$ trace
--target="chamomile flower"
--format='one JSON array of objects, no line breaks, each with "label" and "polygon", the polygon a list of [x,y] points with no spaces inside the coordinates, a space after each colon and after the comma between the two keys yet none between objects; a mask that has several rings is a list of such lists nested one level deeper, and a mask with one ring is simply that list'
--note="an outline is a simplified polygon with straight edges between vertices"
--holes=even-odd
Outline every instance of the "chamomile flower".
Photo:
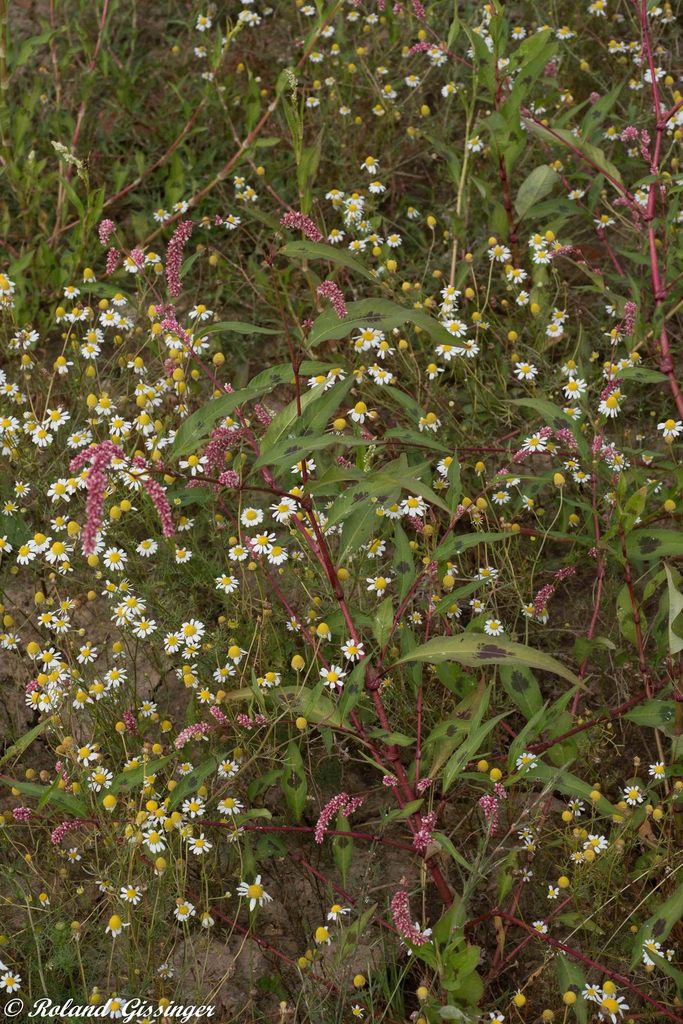
[{"label": "chamomile flower", "polygon": [[333,904],[327,915],[327,920],[337,922],[342,920],[343,916],[350,914],[350,908],[337,904]]},{"label": "chamomile flower", "polygon": [[484,626],[484,632],[490,636],[500,636],[505,632],[504,627],[500,621],[496,618],[486,619]]},{"label": "chamomile flower", "polygon": [[237,888],[237,894],[249,901],[249,910],[253,912],[257,906],[262,907],[272,901],[272,897],[266,892],[262,884],[262,875],[257,875],[252,883],[241,881]]},{"label": "chamomile flower", "polygon": [[124,928],[129,926],[128,924],[123,922],[121,917],[117,914],[112,914],[109,919],[107,926],[105,929],[105,933],[110,935],[115,938],[122,933]]},{"label": "chamomile flower", "polygon": [[180,898],[176,902],[176,907],[174,911],[174,915],[179,922],[183,923],[187,921],[192,917],[196,915],[196,910],[194,904],[188,900]]},{"label": "chamomile flower", "polygon": [[[601,1019],[610,1021],[610,1024],[617,1024],[629,1007],[624,998],[611,992],[607,992],[603,989],[600,1001],[598,1005],[598,1014]],[[599,4],[602,0],[596,0]]]},{"label": "chamomile flower", "polygon": [[209,852],[214,845],[206,838],[203,832],[197,837],[189,837],[187,842],[191,852],[197,856],[202,856]]},{"label": "chamomile flower", "polygon": [[526,362],[515,362],[515,375],[519,381],[533,381],[538,374],[538,368],[533,364]]},{"label": "chamomile flower", "polygon": [[597,854],[605,851],[609,847],[609,843],[605,837],[599,834],[589,834],[583,845],[583,850],[592,850]]},{"label": "chamomile flower", "polygon": [[217,808],[220,814],[221,814],[231,817],[240,813],[244,810],[244,806],[242,802],[235,798],[228,796],[219,801]]},{"label": "chamomile flower", "polygon": [[119,894],[120,899],[136,907],[140,902],[142,897],[142,891],[139,886],[131,885],[121,887]]},{"label": "chamomile flower", "polygon": [[665,441],[671,441],[679,436],[683,430],[683,422],[670,418],[665,421],[658,423],[657,428],[661,431]]},{"label": "chamomile flower", "polygon": [[326,686],[333,690],[338,686],[343,686],[343,680],[346,674],[339,665],[332,664],[327,668],[320,668],[320,676]]},{"label": "chamomile flower", "polygon": [[215,577],[216,589],[226,594],[233,594],[239,587],[239,580],[234,575],[228,574],[222,574],[222,575]]},{"label": "chamomile flower", "polygon": [[516,759],[516,767],[518,771],[524,770],[527,771],[531,770],[537,767],[537,760],[535,755],[529,752],[524,752]]},{"label": "chamomile flower", "polygon": [[260,509],[251,507],[243,508],[240,518],[241,523],[245,526],[251,527],[262,524],[264,517],[264,512]]},{"label": "chamomile flower", "polygon": [[359,661],[364,657],[365,653],[364,647],[362,642],[357,642],[352,639],[348,639],[342,646],[342,653],[347,660],[354,661]]},{"label": "chamomile flower", "polygon": [[376,577],[370,577],[366,578],[367,587],[367,591],[376,593],[378,596],[382,596],[390,585],[392,581],[391,577],[378,576]]}]

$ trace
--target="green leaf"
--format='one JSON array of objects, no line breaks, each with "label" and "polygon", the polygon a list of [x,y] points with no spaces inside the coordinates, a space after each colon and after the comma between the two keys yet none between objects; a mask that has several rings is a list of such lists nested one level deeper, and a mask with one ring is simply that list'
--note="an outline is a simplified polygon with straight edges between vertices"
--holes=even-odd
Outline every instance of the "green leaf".
[{"label": "green leaf", "polygon": [[569,131],[563,129],[544,126],[524,116],[523,122],[527,129],[547,143],[573,151],[579,162],[583,157],[583,162],[594,170],[611,178],[622,185],[621,175],[617,167],[608,160],[601,149],[586,141],[576,137]]},{"label": "green leaf", "polygon": [[401,483],[402,488],[410,492],[411,494],[421,496],[428,503],[439,508],[450,514],[450,509],[447,503],[435,492],[426,484],[420,480],[412,478],[404,479],[396,477],[397,482]]},{"label": "green leaf", "polygon": [[13,71],[23,66],[33,56],[34,52],[49,42],[54,35],[66,31],[67,27],[66,23],[58,28],[44,28],[42,32],[31,36],[23,41],[15,55],[10,52],[10,59],[9,63]]},{"label": "green leaf", "polygon": [[25,543],[31,537],[33,532],[27,523],[24,517],[20,515],[14,515],[10,516],[3,516],[2,527],[2,531],[14,548],[18,547]]},{"label": "green leaf", "polygon": [[558,429],[563,428],[570,427],[574,421],[566,414],[562,408],[554,403],[544,399],[529,399],[528,398],[511,400],[511,404],[529,408],[537,412],[550,425]]},{"label": "green leaf", "polygon": [[368,270],[361,262],[350,255],[345,251],[328,244],[302,241],[293,241],[285,245],[279,252],[283,255],[304,260],[309,259],[324,259],[338,266],[342,266],[373,282],[377,280],[377,275]]},{"label": "green leaf", "polygon": [[469,873],[473,872],[473,867],[458,851],[451,840],[446,835],[437,832],[432,834],[432,841],[436,842],[452,859]]},{"label": "green leaf", "polygon": [[336,953],[339,963],[348,966],[349,958],[357,954],[360,945],[377,910],[377,903],[373,903],[360,914],[350,925],[341,927],[338,931],[339,941]]},{"label": "green leaf", "polygon": [[580,967],[564,954],[560,953],[555,959],[555,965],[558,981],[559,991],[563,993],[567,991],[572,991],[578,996],[571,1008],[574,1015],[579,1024],[587,1024],[587,1004],[581,993],[586,983],[586,977]]},{"label": "green leaf", "polygon": [[676,702],[651,699],[625,713],[624,717],[636,724],[647,727],[663,729],[674,724],[676,712]]},{"label": "green leaf", "polygon": [[[334,836],[331,841],[332,851],[335,864],[339,872],[344,886],[347,884],[348,874],[352,864],[354,849],[354,842],[352,836]],[[336,831],[351,831],[349,820],[341,815],[338,815],[336,823]]]},{"label": "green leaf", "polygon": [[348,515],[362,508],[372,499],[377,499],[370,504],[373,509],[383,505],[393,503],[400,492],[400,486],[396,481],[389,479],[382,473],[375,473],[360,480],[342,494],[334,503],[329,512],[326,527],[330,528],[340,522],[344,522]]},{"label": "green leaf", "polygon": [[44,785],[16,780],[0,775],[0,782],[9,787],[16,788],[21,794],[37,799],[39,807],[51,804],[74,817],[83,818],[87,816],[87,807],[85,801],[78,797],[59,788],[56,782],[51,785]]},{"label": "green leaf", "polygon": [[[402,447],[409,446],[421,448],[427,448],[434,451],[443,452],[443,444],[424,433],[400,427],[393,427],[386,431],[383,436],[387,440],[398,441],[402,442]],[[384,385],[384,391],[389,392],[389,387]],[[397,389],[393,389],[395,398]]]},{"label": "green leaf", "polygon": [[389,732],[380,728],[370,730],[369,735],[374,739],[380,739],[385,745],[393,745],[407,747],[414,745],[416,741],[415,737],[409,736],[400,732]]},{"label": "green leaf", "polygon": [[434,926],[432,931],[433,941],[440,946],[460,945],[462,941],[462,929],[467,917],[464,905],[461,899],[456,894],[453,902]]},{"label": "green leaf", "polygon": [[640,928],[634,940],[631,967],[633,969],[642,956],[642,949],[644,941],[652,939],[663,943],[666,939],[674,926],[683,918],[683,883],[679,883],[673,894],[661,904]]},{"label": "green leaf", "polygon": [[253,465],[254,471],[266,466],[289,466],[299,462],[314,452],[338,445],[346,447],[368,447],[371,442],[358,437],[340,437],[336,432],[322,435],[313,435],[309,437],[297,436],[286,438],[275,445],[265,449]]},{"label": "green leaf", "polygon": [[196,334],[196,338],[203,338],[213,334],[224,333],[234,333],[242,335],[253,335],[257,334],[268,335],[275,335],[283,333],[280,328],[270,328],[239,321],[224,321],[203,326]]},{"label": "green leaf", "polygon": [[391,597],[387,597],[381,603],[375,615],[373,622],[373,634],[378,645],[382,647],[386,644],[393,620],[393,602]]},{"label": "green leaf", "polygon": [[515,202],[515,210],[520,221],[533,210],[540,200],[550,193],[559,179],[557,173],[548,165],[540,165],[531,171],[519,188]]},{"label": "green leaf", "polygon": [[508,695],[518,707],[527,720],[531,720],[534,715],[543,707],[543,700],[538,683],[530,669],[523,665],[515,666],[503,664],[500,669],[500,676],[505,690]]},{"label": "green leaf", "polygon": [[667,376],[660,371],[640,366],[634,366],[630,367],[626,367],[619,371],[619,377],[628,380],[634,380],[639,383],[662,384],[667,382]]},{"label": "green leaf", "polygon": [[291,740],[288,746],[281,778],[281,787],[290,810],[296,821],[300,821],[305,808],[308,789],[306,773],[298,744]]},{"label": "green leaf", "polygon": [[577,797],[583,800],[601,814],[607,816],[612,816],[619,813],[617,808],[602,796],[594,803],[591,798],[592,787],[571,773],[564,771],[559,771],[539,762],[536,767],[522,772],[521,778],[531,780],[537,780],[568,796]]},{"label": "green leaf", "polygon": [[448,468],[447,478],[449,485],[447,499],[451,510],[455,511],[462,495],[460,463],[457,457],[453,454],[452,460]]},{"label": "green leaf", "polygon": [[174,810],[185,799],[190,796],[194,795],[207,778],[216,770],[218,763],[218,757],[214,755],[210,755],[207,760],[196,767],[187,775],[183,776],[178,784],[172,792],[169,802],[169,810]]},{"label": "green leaf", "polygon": [[626,538],[626,548],[629,559],[640,561],[655,561],[667,556],[678,556],[683,555],[683,532],[679,531],[646,527],[632,531]]},{"label": "green leaf", "polygon": [[25,733],[12,745],[6,750],[0,759],[0,767],[8,761],[15,757],[20,756],[32,743],[52,722],[52,718],[45,718],[35,726]]},{"label": "green leaf", "polygon": [[459,777],[467,763],[482,751],[483,742],[496,725],[504,718],[506,714],[501,714],[478,725],[475,724],[479,715],[475,715],[471,721],[465,741],[461,745],[451,757],[444,768],[442,783],[442,789],[444,793],[448,790],[453,782]]},{"label": "green leaf", "polygon": [[[326,694],[324,686],[321,681],[315,688],[291,686],[281,686],[271,692],[274,699],[291,701],[303,717],[317,725],[334,727],[343,725],[343,719],[334,703]],[[251,691],[245,692],[252,696]]]},{"label": "green leaf", "polygon": [[346,519],[343,524],[339,549],[338,562],[342,563],[349,557],[359,550],[361,546],[369,540],[374,532],[378,519],[375,505],[369,503],[363,505]]},{"label": "green leaf", "polygon": [[[315,431],[316,426],[326,425],[341,401],[355,381],[352,376],[335,384],[326,390],[324,384],[318,384],[301,395],[299,403],[294,399],[273,418],[261,440],[261,449],[265,454],[296,425],[296,432],[301,433],[305,430]],[[332,368],[330,364],[309,364],[303,363],[302,367],[314,365],[328,370]],[[305,372],[314,373],[318,372],[310,369]],[[293,373],[291,379],[292,386],[294,386]],[[299,404],[302,409],[299,417]]]},{"label": "green leaf", "polygon": [[674,626],[678,617],[683,611],[683,595],[677,588],[674,583],[673,577],[669,566],[665,564],[665,570],[667,578],[669,603],[668,616],[668,627],[669,649],[672,656],[678,654],[683,648],[683,637],[675,631]]},{"label": "green leaf", "polygon": [[248,385],[244,388],[211,400],[203,405],[186,419],[181,425],[176,434],[171,451],[171,458],[179,458],[193,452],[209,434],[217,420],[230,415],[240,406],[271,391],[278,386],[292,381],[292,370],[290,364],[281,364],[270,369],[259,375]]},{"label": "green leaf", "polygon": [[517,759],[528,747],[532,741],[548,723],[548,710],[547,706],[541,706],[528,720],[524,726],[509,746],[507,756],[509,772],[514,774]]},{"label": "green leaf", "polygon": [[160,771],[168,764],[179,756],[176,754],[172,754],[150,762],[146,762],[136,767],[120,773],[116,775],[112,782],[111,791],[116,794],[122,791],[130,790],[140,785],[148,777],[156,774]]},{"label": "green leaf", "polygon": [[507,540],[513,540],[517,535],[510,533],[479,533],[476,532],[458,535],[453,535],[445,539],[435,550],[433,556],[434,560],[439,561],[450,560],[454,555],[458,555],[471,548],[481,544],[495,543]]},{"label": "green leaf", "polygon": [[316,319],[308,339],[309,346],[313,348],[325,341],[336,340],[347,337],[350,333],[364,327],[370,327],[385,331],[402,326],[408,321],[426,332],[432,340],[438,343],[454,344],[454,338],[439,322],[424,311],[401,306],[389,300],[378,298],[371,298],[348,303],[346,317],[341,321],[333,310],[328,310]]},{"label": "green leaf", "polygon": [[397,664],[416,661],[438,664],[444,661],[454,661],[470,667],[481,667],[492,664],[526,665],[531,668],[550,672],[563,678],[575,685],[583,686],[578,677],[552,656],[522,644],[512,642],[500,637],[490,637],[480,634],[464,633],[456,636],[435,638],[420,646],[400,659]]},{"label": "green leaf", "polygon": [[424,798],[419,798],[409,802],[400,808],[381,813],[381,821],[383,825],[396,821],[405,820],[413,815],[420,809],[424,802]]},{"label": "green leaf", "polygon": [[394,526],[394,549],[393,568],[398,588],[399,600],[403,600],[408,592],[415,578],[415,568],[413,554],[406,533],[398,522]]}]

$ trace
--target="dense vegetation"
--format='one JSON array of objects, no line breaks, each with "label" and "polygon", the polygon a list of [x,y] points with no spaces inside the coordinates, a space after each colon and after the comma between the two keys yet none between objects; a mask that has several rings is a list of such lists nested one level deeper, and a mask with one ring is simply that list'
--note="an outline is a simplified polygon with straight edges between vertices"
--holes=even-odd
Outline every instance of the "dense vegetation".
[{"label": "dense vegetation", "polygon": [[0,754],[0,989],[7,1000],[89,1003],[116,1019],[134,997],[150,1002],[148,1017],[175,1004],[212,1004],[219,1022],[623,1021],[683,1021],[681,807],[683,751],[681,524],[681,307],[683,303],[680,50],[676,5],[636,0],[518,3],[216,0],[215,4],[0,0],[0,346],[0,592],[4,752]]}]

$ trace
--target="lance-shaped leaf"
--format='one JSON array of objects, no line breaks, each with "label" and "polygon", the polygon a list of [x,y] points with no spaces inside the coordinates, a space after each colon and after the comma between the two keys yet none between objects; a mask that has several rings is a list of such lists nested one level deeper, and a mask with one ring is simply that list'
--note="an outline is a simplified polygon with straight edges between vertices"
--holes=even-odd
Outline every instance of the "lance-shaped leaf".
[{"label": "lance-shaped leaf", "polygon": [[[240,406],[273,390],[283,384],[293,384],[293,372],[290,364],[286,363],[274,366],[257,375],[246,387],[211,400],[203,405],[186,419],[177,431],[171,451],[171,458],[178,458],[193,452],[209,434],[218,420],[231,414]],[[327,363],[312,362],[301,364],[300,373],[317,373],[331,368]]]},{"label": "lance-shaped leaf", "polygon": [[299,748],[296,742],[290,740],[281,777],[281,787],[290,810],[296,821],[300,821],[305,807],[308,789],[306,773]]},{"label": "lance-shaped leaf", "polygon": [[678,633],[674,627],[679,616],[683,610],[683,594],[677,589],[670,568],[665,565],[668,586],[669,608],[669,626],[668,630],[669,640],[669,649],[672,656],[679,653],[683,648],[683,637]]},{"label": "lance-shaped leaf", "polygon": [[345,338],[354,331],[364,327],[369,327],[384,331],[403,326],[406,322],[410,322],[426,332],[434,342],[454,345],[458,342],[439,322],[424,311],[401,306],[387,299],[373,298],[347,303],[347,315],[342,321],[333,310],[328,310],[316,319],[308,339],[310,347],[314,347],[325,341]]},{"label": "lance-shaped leaf", "polygon": [[281,333],[281,329],[277,328],[270,328],[239,321],[224,321],[210,324],[201,328],[195,335],[196,338],[202,338],[213,334],[234,333],[242,335],[253,335],[257,334],[268,335],[273,335]]},{"label": "lance-shaped leaf", "polygon": [[397,664],[415,661],[437,664],[447,661],[454,661],[470,667],[480,667],[490,664],[524,665],[534,669],[550,672],[563,678],[575,685],[582,685],[578,677],[556,659],[542,651],[498,637],[492,638],[481,634],[465,633],[457,636],[437,637],[418,647],[400,659]]},{"label": "lance-shaped leaf", "polygon": [[603,174],[623,189],[621,175],[617,167],[608,160],[601,149],[583,139],[575,137],[571,132],[564,129],[545,126],[536,121],[523,117],[523,123],[527,129],[538,136],[545,142],[560,146],[573,152],[577,158],[599,173]]},{"label": "lance-shaped leaf", "polygon": [[541,199],[550,193],[559,179],[557,173],[548,165],[541,165],[533,169],[522,183],[518,191],[515,201],[515,211],[520,221],[539,204]]},{"label": "lance-shaped leaf", "polygon": [[203,783],[216,769],[218,762],[218,758],[212,754],[206,761],[196,767],[187,775],[183,776],[179,783],[173,791],[169,801],[169,809],[172,810],[180,804],[183,800],[192,795],[196,794],[197,790]]},{"label": "lance-shaped leaf", "polygon": [[675,530],[645,527],[631,532],[626,539],[627,552],[630,559],[638,561],[655,561],[667,556],[678,556],[683,555],[683,533]]},{"label": "lance-shaped leaf", "polygon": [[294,241],[285,245],[280,251],[282,255],[302,259],[324,259],[334,264],[353,271],[368,280],[377,281],[377,275],[368,270],[362,263],[343,250],[339,250],[329,244],[312,242]]},{"label": "lance-shaped leaf", "polygon": [[44,785],[16,780],[2,776],[0,782],[15,789],[21,794],[38,800],[38,809],[50,803],[64,812],[79,818],[87,817],[87,806],[84,800],[59,788],[56,782],[50,785]]},{"label": "lance-shaped leaf", "polygon": [[653,939],[658,942],[664,943],[673,927],[680,922],[683,915],[683,883],[679,883],[672,895],[660,904],[638,931],[634,940],[631,967],[633,968],[642,955],[643,944],[646,940]]}]

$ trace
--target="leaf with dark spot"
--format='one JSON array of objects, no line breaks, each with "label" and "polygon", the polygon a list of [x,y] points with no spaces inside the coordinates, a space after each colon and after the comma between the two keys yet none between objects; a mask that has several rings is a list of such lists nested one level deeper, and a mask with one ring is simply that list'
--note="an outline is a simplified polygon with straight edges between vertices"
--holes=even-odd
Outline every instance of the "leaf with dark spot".
[{"label": "leaf with dark spot", "polygon": [[519,693],[525,691],[529,685],[528,681],[522,673],[516,670],[511,674],[511,685],[514,690]]},{"label": "leaf with dark spot", "polygon": [[494,658],[507,658],[509,655],[507,651],[493,644],[484,644],[479,650],[476,656],[481,660],[486,660]]},{"label": "leaf with dark spot", "polygon": [[487,640],[480,634],[465,633],[455,636],[443,636],[435,637],[400,657],[397,664],[416,661],[435,665],[451,661],[467,666],[474,667],[485,661],[496,662],[549,672],[565,679],[575,686],[585,689],[585,685],[574,673],[555,658],[543,651],[502,638],[495,643]]}]

